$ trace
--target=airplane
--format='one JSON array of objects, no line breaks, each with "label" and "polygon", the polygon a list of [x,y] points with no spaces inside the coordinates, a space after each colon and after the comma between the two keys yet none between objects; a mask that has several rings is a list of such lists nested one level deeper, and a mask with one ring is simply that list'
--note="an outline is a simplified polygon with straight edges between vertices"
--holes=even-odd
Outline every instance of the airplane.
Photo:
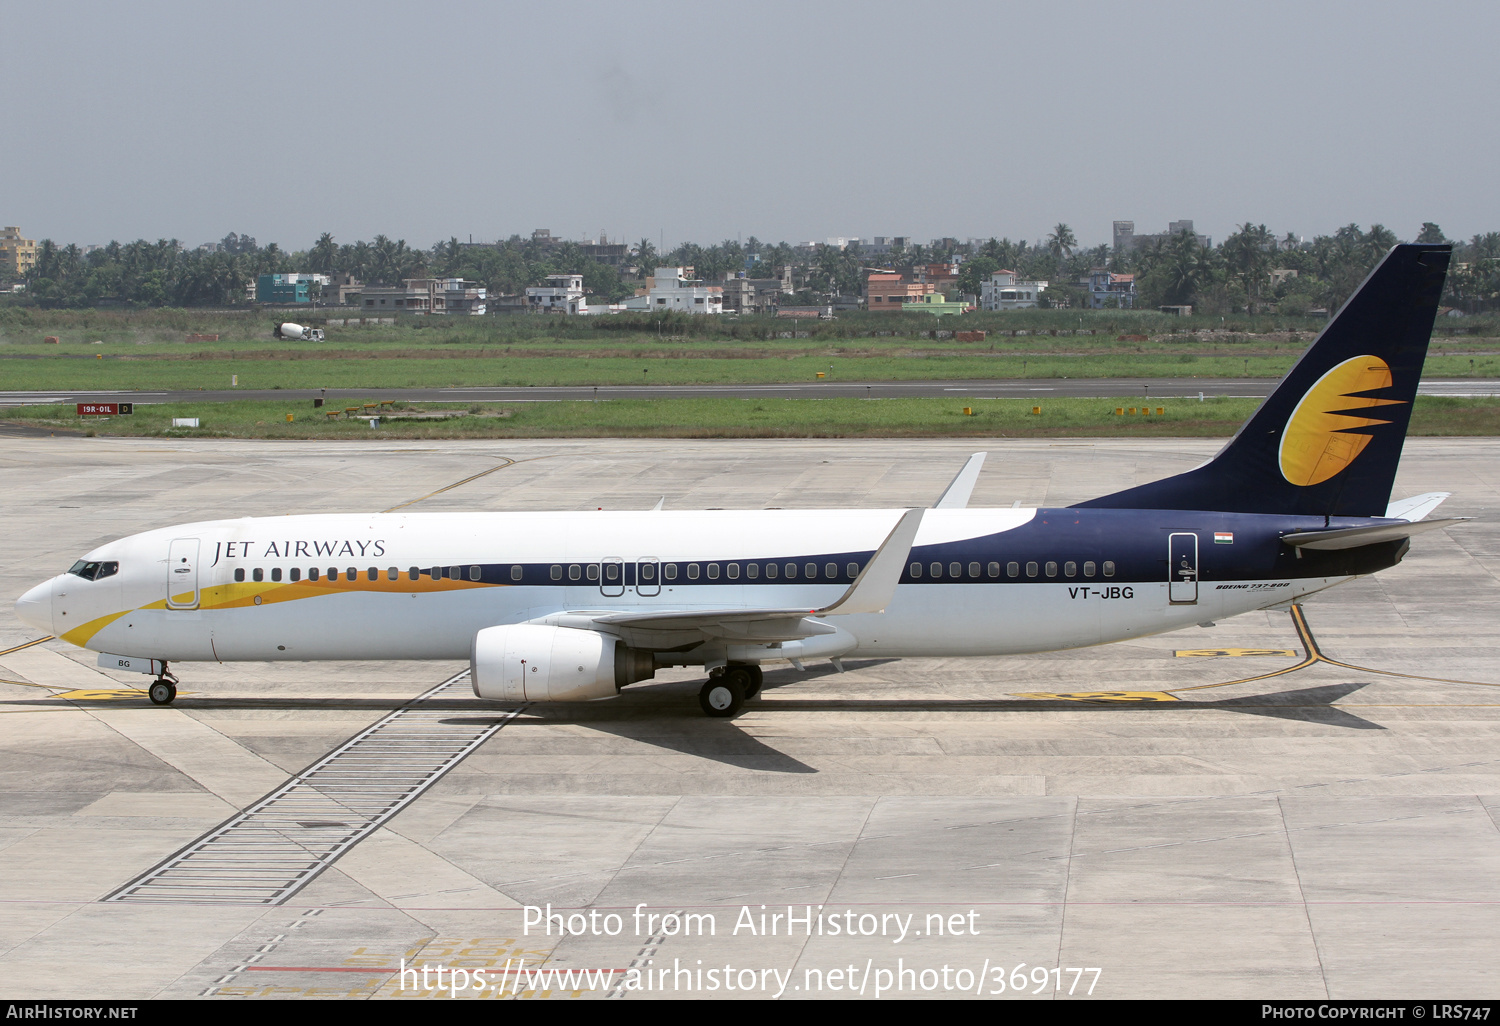
[{"label": "airplane", "polygon": [[1400,563],[1414,535],[1465,519],[1425,519],[1449,493],[1431,493],[1391,504],[1391,491],[1451,252],[1448,246],[1402,244],[1391,249],[1266,400],[1214,458],[1193,470],[1063,508],[968,508],[984,454],[975,454],[932,508],[703,511],[376,513],[224,519],[151,530],[100,546],[15,602],[19,620],[99,655],[103,668],[154,674],[148,698],[160,706],[176,698],[175,662],[381,659],[468,660],[477,697],[508,702],[604,700],[670,666],[702,666],[708,674],[698,699],[707,716],[731,717],[761,690],[763,663],[853,657],[993,656],[1065,649],[1136,638],[1268,607],[1286,607],[1316,592]]}]

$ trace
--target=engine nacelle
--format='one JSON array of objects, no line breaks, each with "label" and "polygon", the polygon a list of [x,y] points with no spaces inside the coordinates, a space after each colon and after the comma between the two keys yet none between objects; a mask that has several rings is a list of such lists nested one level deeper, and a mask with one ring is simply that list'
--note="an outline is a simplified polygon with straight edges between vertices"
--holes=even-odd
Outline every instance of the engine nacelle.
[{"label": "engine nacelle", "polygon": [[624,685],[653,677],[656,667],[652,653],[629,648],[617,638],[590,630],[539,625],[520,624],[487,628],[476,633],[471,652],[471,679],[477,697],[508,701],[585,701],[613,697]]}]

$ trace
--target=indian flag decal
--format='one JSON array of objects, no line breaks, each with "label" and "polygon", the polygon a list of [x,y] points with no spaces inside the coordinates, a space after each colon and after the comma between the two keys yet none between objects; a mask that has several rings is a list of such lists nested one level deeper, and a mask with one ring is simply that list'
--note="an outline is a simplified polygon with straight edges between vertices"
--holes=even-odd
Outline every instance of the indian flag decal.
[{"label": "indian flag decal", "polygon": [[1215,544],[1233,544],[1234,537],[1232,532],[1215,532],[1214,537]]}]

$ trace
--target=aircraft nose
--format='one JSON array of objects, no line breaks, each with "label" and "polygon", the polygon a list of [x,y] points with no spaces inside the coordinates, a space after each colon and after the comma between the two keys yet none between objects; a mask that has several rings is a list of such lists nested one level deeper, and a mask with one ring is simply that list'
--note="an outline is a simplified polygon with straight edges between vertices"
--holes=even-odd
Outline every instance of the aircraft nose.
[{"label": "aircraft nose", "polygon": [[31,627],[51,633],[53,629],[53,580],[48,580],[24,593],[15,603],[15,614],[19,620]]}]

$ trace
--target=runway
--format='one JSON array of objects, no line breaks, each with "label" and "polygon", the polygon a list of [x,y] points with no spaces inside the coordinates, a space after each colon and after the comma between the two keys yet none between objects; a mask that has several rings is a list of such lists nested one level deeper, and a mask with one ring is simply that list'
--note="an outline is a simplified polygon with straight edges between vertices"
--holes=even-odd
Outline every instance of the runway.
[{"label": "runway", "polygon": [[[329,402],[395,399],[410,402],[503,402],[694,398],[754,399],[763,398],[910,398],[935,397],[998,398],[1078,397],[1171,399],[1226,396],[1264,398],[1281,379],[1269,378],[1081,378],[857,382],[829,381],[750,385],[464,387],[454,388],[328,389]],[[120,390],[0,391],[0,407],[90,401],[131,401],[143,404],[234,401],[239,400],[309,402],[324,393],[318,389],[231,389],[225,390],[155,391]],[[1425,395],[1470,396],[1500,396],[1500,379],[1452,379],[1423,381],[1418,392]]]},{"label": "runway", "polygon": [[[909,987],[882,996],[1330,998],[1482,996],[1500,984],[1493,957],[1500,930],[1500,676],[1500,439],[1409,439],[1396,494],[1454,491],[1441,513],[1476,520],[1417,538],[1400,566],[1317,597],[1305,607],[1319,662],[1286,612],[1263,612],[1115,646],[1009,659],[862,661],[770,667],[764,693],[735,721],[706,720],[696,708],[697,676],[674,670],[609,702],[514,709],[444,692],[427,707],[477,745],[282,903],[178,889],[170,902],[104,900],[276,794],[351,741],[466,668],[458,663],[182,664],[178,704],[158,709],[129,692],[146,678],[102,673],[82,650],[34,639],[9,611],[16,595],[108,538],[218,516],[365,510],[651,508],[888,506],[931,503],[971,451],[990,450],[974,505],[1062,505],[1192,467],[1219,448],[1218,440],[484,441],[425,444],[0,437],[0,745],[0,981],[20,997],[449,997],[400,965],[463,968],[467,997],[566,1000],[643,996],[610,976],[603,987],[537,970],[666,969],[657,997],[848,997],[913,972]],[[313,804],[291,821],[305,850],[322,831],[359,826]],[[547,905],[583,930],[569,937],[540,930]],[[1297,666],[1306,668],[1249,683],[1189,690]]]}]

